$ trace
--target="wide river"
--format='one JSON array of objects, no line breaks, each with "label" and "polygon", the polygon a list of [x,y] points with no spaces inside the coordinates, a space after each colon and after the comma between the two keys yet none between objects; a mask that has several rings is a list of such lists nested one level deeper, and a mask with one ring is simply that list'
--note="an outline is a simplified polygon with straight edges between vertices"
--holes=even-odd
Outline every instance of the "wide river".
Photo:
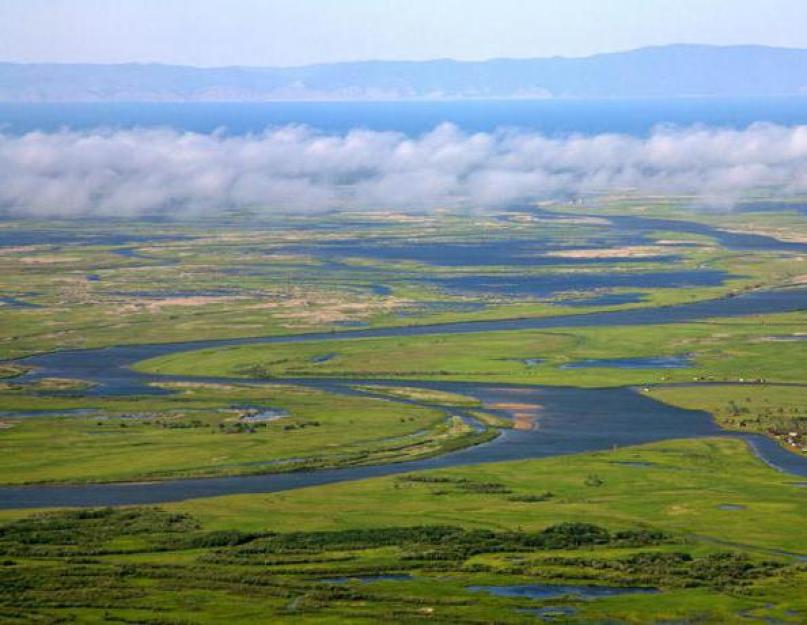
[{"label": "wide river", "polygon": [[[807,458],[788,452],[773,441],[760,436],[731,434],[720,430],[706,413],[667,406],[629,388],[589,389],[453,382],[393,382],[373,380],[374,384],[418,386],[457,392],[477,397],[486,407],[506,402],[534,405],[539,426],[531,430],[507,430],[491,442],[434,458],[403,463],[317,471],[216,478],[187,479],[142,483],[83,485],[40,485],[0,488],[0,508],[18,508],[144,504],[241,493],[265,493],[412,471],[488,462],[536,458],[606,449],[668,439],[711,436],[742,436],[762,460],[784,472],[807,477]],[[91,393],[123,395],[161,392],[148,384],[155,381],[171,381],[189,378],[150,375],[134,371],[129,366],[141,360],[167,354],[212,347],[262,343],[268,344],[370,337],[387,337],[550,328],[656,324],[691,321],[712,317],[725,317],[803,310],[807,304],[807,288],[749,292],[735,297],[672,306],[552,317],[438,324],[257,338],[127,346],[55,352],[31,357],[18,361],[37,368],[22,380],[47,376],[78,378],[98,383]],[[266,384],[295,382],[346,394],[357,380],[309,379],[274,379]],[[228,378],[192,378],[196,380],[228,381]]]}]

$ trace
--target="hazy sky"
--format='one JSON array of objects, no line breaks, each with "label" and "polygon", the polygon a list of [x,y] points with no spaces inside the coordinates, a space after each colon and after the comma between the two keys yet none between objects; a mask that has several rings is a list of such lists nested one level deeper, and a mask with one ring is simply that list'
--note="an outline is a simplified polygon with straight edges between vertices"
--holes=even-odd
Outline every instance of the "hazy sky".
[{"label": "hazy sky", "polygon": [[56,62],[156,62],[201,65],[289,65],[362,59],[417,59],[438,58],[479,59],[495,57],[574,56],[676,42],[725,44],[748,43],[807,48],[807,0],[0,0],[0,61]]}]

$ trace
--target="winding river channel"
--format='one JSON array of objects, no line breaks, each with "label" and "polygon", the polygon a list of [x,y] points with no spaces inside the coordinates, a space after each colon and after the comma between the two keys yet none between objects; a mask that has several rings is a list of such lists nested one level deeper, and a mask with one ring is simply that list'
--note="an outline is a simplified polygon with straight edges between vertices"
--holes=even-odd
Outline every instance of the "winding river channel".
[{"label": "winding river channel", "polygon": [[[530,430],[505,430],[493,441],[437,457],[401,463],[315,471],[214,478],[182,479],[161,482],[0,487],[0,508],[73,507],[156,503],[240,493],[266,493],[413,471],[489,462],[536,458],[598,450],[676,438],[732,436],[743,437],[762,460],[785,473],[807,477],[807,458],[788,452],[773,441],[762,436],[733,434],[721,430],[706,413],[667,406],[629,388],[591,389],[452,382],[349,380],[304,378],[258,381],[265,384],[296,383],[339,393],[351,393],[356,383],[416,386],[460,393],[478,398],[486,408],[511,403],[534,407],[537,426]],[[20,380],[31,381],[41,377],[70,377],[97,383],[88,393],[100,395],[138,395],[166,392],[149,385],[153,382],[185,380],[231,382],[233,378],[193,378],[151,375],[131,370],[131,365],[143,359],[197,349],[260,343],[273,344],[357,338],[432,335],[551,328],[657,324],[692,321],[708,318],[794,311],[807,308],[807,288],[748,292],[734,297],[673,306],[539,318],[453,323],[255,338],[125,346],[53,352],[17,361],[36,368]]]}]

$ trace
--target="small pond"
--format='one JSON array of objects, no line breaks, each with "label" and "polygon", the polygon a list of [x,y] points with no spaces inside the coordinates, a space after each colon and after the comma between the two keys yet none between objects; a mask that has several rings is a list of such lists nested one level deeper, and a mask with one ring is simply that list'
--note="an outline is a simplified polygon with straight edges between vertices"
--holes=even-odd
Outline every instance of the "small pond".
[{"label": "small pond", "polygon": [[92,408],[80,408],[76,409],[54,409],[30,410],[17,412],[13,411],[0,411],[0,418],[21,418],[54,417],[70,417],[91,416],[97,414],[99,410]]},{"label": "small pond", "polygon": [[576,609],[570,606],[547,606],[547,607],[528,609],[519,609],[515,611],[521,614],[527,614],[535,616],[545,621],[552,621],[556,619],[564,619],[573,616],[577,613]]},{"label": "small pond", "polygon": [[242,409],[246,412],[238,419],[242,422],[249,423],[257,423],[268,422],[280,419],[289,416],[288,412],[282,409],[262,407],[239,407],[237,408]]},{"label": "small pond", "polygon": [[413,578],[410,574],[381,574],[377,575],[368,575],[350,576],[330,578],[316,580],[321,583],[334,584],[342,584],[354,582],[364,583],[368,583],[384,581],[408,581]]},{"label": "small pond", "polygon": [[690,356],[683,355],[681,356],[669,356],[630,358],[612,359],[595,359],[583,360],[566,364],[561,366],[562,369],[612,368],[629,369],[674,369],[687,368],[692,366],[692,361]]},{"label": "small pond", "polygon": [[530,585],[494,586],[473,586],[466,588],[473,592],[482,592],[501,597],[518,598],[525,598],[543,600],[569,596],[584,599],[592,599],[631,594],[654,594],[660,592],[655,588],[629,587],[619,587],[584,585],[531,584]]},{"label": "small pond", "polygon": [[41,308],[41,305],[26,301],[15,297],[9,296],[0,296],[0,302],[10,307],[15,308]]}]

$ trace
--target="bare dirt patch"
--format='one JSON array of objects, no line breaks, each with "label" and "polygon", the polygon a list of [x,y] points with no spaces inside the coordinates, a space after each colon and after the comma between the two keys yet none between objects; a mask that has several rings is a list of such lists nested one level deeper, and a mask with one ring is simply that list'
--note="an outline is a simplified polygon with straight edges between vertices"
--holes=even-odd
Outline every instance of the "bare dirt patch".
[{"label": "bare dirt patch", "polygon": [[519,430],[533,430],[536,426],[536,422],[543,408],[540,404],[512,402],[497,402],[486,406],[487,408],[509,412],[513,416],[514,429]]}]

